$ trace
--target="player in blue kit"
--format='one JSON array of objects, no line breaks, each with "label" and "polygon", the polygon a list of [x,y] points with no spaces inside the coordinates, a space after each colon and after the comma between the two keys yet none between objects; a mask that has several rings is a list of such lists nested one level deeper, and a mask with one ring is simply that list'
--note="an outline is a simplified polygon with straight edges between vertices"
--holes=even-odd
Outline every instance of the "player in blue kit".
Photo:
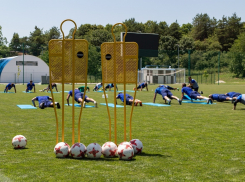
[{"label": "player in blue kit", "polygon": [[[85,95],[84,102],[83,99],[84,93],[79,90],[76,88],[74,91],[74,97],[76,102],[79,103],[83,103],[81,102],[85,103],[83,105],[84,108],[86,106],[86,102],[93,102],[96,108],[97,106],[97,102],[91,98],[90,98]],[[67,103],[69,107],[69,98],[72,97],[73,97],[73,90],[70,90],[67,96]]]},{"label": "player in blue kit", "polygon": [[179,88],[174,88],[167,85],[160,85],[158,86],[162,86],[169,90],[178,90],[179,92]]},{"label": "player in blue kit", "polygon": [[[126,105],[132,105],[133,101],[134,98],[128,94],[126,94]],[[124,101],[124,95],[121,91],[116,97],[116,99],[120,99],[123,103]],[[141,101],[137,99],[135,99],[134,105],[137,106],[139,102],[140,106],[142,106],[142,101]],[[117,102],[116,103],[117,105]]]},{"label": "player in blue kit", "polygon": [[[53,107],[53,102],[51,102],[52,100],[52,98],[48,96],[36,96],[38,97],[34,97],[32,100],[33,106],[36,107],[35,102],[36,101],[40,102],[39,103],[39,108],[44,109],[46,107]],[[55,102],[55,105],[57,105],[57,108],[60,109],[60,104],[57,102]]]},{"label": "player in blue kit", "polygon": [[189,86],[188,88],[184,82],[182,85],[182,91],[181,89],[182,95],[181,100],[183,100],[184,94],[187,94],[191,99],[192,102],[192,99],[203,99],[207,100],[207,105],[210,101],[211,105],[213,103],[212,100],[212,99],[202,96],[196,91],[193,91]]},{"label": "player in blue kit", "polygon": [[[240,95],[241,95],[241,93],[233,92],[229,92],[224,95],[226,95],[231,98],[237,97]],[[235,100],[237,98],[233,99]]]},{"label": "player in blue kit", "polygon": [[166,104],[166,100],[170,106],[171,102],[171,99],[175,99],[179,102],[180,106],[182,102],[178,97],[174,96],[173,95],[170,90],[168,90],[165,86],[161,86],[161,84],[155,91],[154,97],[153,99],[153,103],[155,103],[155,101],[157,94],[158,94],[162,95],[163,101],[164,99]]},{"label": "player in blue kit", "polygon": [[148,84],[146,82],[142,82],[144,83],[141,83],[138,87],[133,89],[133,90],[138,89],[136,90],[140,89],[142,92],[143,87],[144,89],[145,87],[148,92]]},{"label": "player in blue kit", "polygon": [[242,94],[238,96],[235,101],[234,104],[233,110],[237,109],[236,108],[237,103],[240,102],[245,105],[245,94]]},{"label": "player in blue kit", "polygon": [[[58,93],[58,89],[56,83],[52,83],[51,86],[52,84],[52,89],[54,89],[55,88]],[[48,87],[43,89],[44,90],[40,90],[38,91],[45,92],[43,91],[47,90],[47,93],[50,89],[50,84],[48,84]]]},{"label": "player in blue kit", "polygon": [[35,91],[35,85],[31,80],[27,85],[26,92],[28,92],[32,90],[34,86],[34,93]]},{"label": "player in blue kit", "polygon": [[16,88],[14,83],[10,83],[5,87],[4,92],[5,93],[7,93],[9,89],[10,91],[13,86],[15,90],[15,94],[16,92]]},{"label": "player in blue kit", "polygon": [[[111,91],[111,87],[112,88],[115,86],[113,85],[115,84],[112,83],[108,84],[105,88],[106,91],[109,87],[109,91]],[[117,84],[116,87],[116,88],[118,92]]]},{"label": "player in blue kit", "polygon": [[93,89],[93,91],[97,91],[98,90],[102,87],[102,83],[98,83],[98,85],[97,83]]},{"label": "player in blue kit", "polygon": [[[190,75],[188,78],[189,82],[189,85],[186,87],[189,87],[195,91],[198,92],[199,87],[197,82],[195,81],[197,80],[192,79]],[[202,90],[199,94],[203,94]]]},{"label": "player in blue kit", "polygon": [[213,102],[215,100],[219,102],[227,101],[231,101],[234,99],[232,98],[231,98],[228,96],[224,94],[212,94],[208,96],[210,97],[208,98],[212,99]]}]

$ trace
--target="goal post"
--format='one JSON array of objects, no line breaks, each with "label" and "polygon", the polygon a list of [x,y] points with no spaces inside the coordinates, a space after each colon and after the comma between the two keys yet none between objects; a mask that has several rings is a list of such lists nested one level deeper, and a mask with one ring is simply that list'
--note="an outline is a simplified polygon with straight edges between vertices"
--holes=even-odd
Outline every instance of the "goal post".
[{"label": "goal post", "polygon": [[149,84],[172,84],[181,83],[185,83],[185,68],[142,68],[142,69],[138,71],[138,83],[146,82]]}]

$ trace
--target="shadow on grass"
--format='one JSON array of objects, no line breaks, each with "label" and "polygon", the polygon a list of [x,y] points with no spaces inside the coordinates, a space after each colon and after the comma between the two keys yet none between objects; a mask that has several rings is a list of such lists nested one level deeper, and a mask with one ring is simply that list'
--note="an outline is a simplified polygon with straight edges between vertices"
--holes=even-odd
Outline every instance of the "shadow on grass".
[{"label": "shadow on grass", "polygon": [[14,148],[14,150],[21,150],[30,149],[26,147],[24,148]]},{"label": "shadow on grass", "polygon": [[166,158],[171,157],[173,156],[159,154],[155,154],[145,153],[144,152],[140,154],[137,154],[137,156],[141,156],[154,157],[161,157]]},{"label": "shadow on grass", "polygon": [[84,157],[86,158],[73,158],[69,156],[70,157],[66,157],[62,158],[56,157],[57,159],[64,160],[74,160],[89,161],[112,161],[113,162],[119,160],[119,158],[118,157],[110,158],[106,158],[100,157],[102,158],[93,158],[95,159]]}]

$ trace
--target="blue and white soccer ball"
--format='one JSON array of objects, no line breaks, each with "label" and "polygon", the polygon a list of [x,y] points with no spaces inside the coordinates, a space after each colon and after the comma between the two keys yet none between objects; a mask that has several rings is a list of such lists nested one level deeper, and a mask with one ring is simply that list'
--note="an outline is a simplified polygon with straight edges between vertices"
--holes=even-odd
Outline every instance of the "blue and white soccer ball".
[{"label": "blue and white soccer ball", "polygon": [[70,147],[67,143],[63,142],[61,142],[57,144],[56,145],[54,148],[54,152],[56,156],[56,157],[61,158],[68,157],[70,152]]},{"label": "blue and white soccer ball", "polygon": [[100,145],[97,143],[92,143],[87,146],[87,151],[86,153],[88,158],[96,159],[101,157],[102,153],[102,149]]},{"label": "blue and white soccer ball", "polygon": [[27,139],[22,135],[16,135],[12,140],[12,144],[16,150],[17,149],[25,148],[25,147],[27,144]]},{"label": "blue and white soccer ball", "polygon": [[85,158],[86,150],[86,146],[82,143],[76,143],[72,145],[70,152],[72,157],[75,158]]},{"label": "blue and white soccer ball", "polygon": [[117,151],[118,149],[116,144],[112,142],[105,142],[107,143],[103,144],[102,149],[102,153],[104,156],[105,157],[111,158],[112,157],[116,157],[117,155]]}]

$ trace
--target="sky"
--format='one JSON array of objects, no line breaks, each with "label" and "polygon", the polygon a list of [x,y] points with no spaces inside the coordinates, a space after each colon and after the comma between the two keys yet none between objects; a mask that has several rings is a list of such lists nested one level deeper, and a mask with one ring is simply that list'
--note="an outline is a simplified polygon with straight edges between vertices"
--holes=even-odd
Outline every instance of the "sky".
[{"label": "sky", "polygon": [[[93,24],[106,26],[108,23],[113,25],[125,21],[126,19],[135,18],[136,22],[140,22],[145,23],[149,20],[160,22],[163,21],[170,25],[177,20],[180,25],[188,23],[192,23],[193,18],[198,14],[202,14],[207,13],[210,18],[215,18],[218,20],[224,16],[229,17],[236,13],[238,17],[241,17],[241,21],[245,22],[245,13],[244,9],[245,5],[245,0],[170,0],[126,0],[122,1],[114,0],[52,0],[23,0],[19,1],[15,0],[0,0],[1,7],[0,14],[0,26],[2,26],[2,33],[4,37],[6,37],[8,42],[10,42],[14,33],[18,33],[20,37],[29,36],[36,26],[46,31],[53,27],[53,26],[60,27],[61,22],[66,19],[71,19],[75,21],[78,27],[82,24]],[[73,22],[65,22],[62,27],[62,29],[66,35],[68,34],[70,29],[74,27]]]}]

